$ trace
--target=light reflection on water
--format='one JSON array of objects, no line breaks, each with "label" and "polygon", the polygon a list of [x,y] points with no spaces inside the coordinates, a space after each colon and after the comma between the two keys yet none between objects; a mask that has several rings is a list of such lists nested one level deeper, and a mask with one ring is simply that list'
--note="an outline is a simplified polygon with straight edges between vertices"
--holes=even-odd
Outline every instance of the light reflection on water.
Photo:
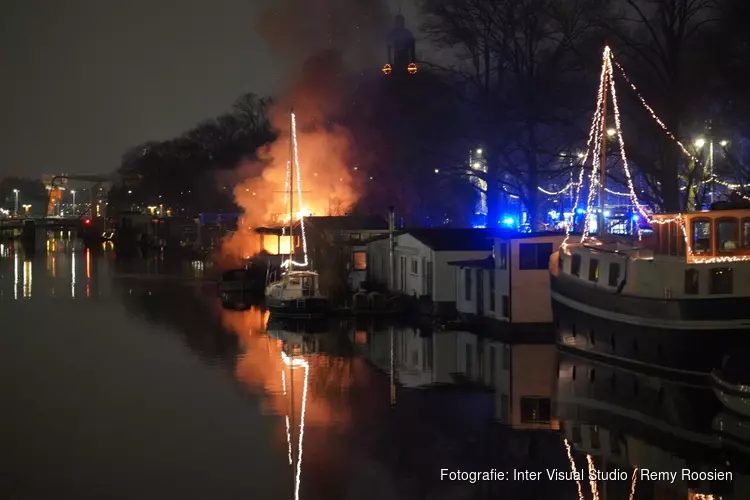
[{"label": "light reflection on water", "polygon": [[[552,345],[511,345],[465,332],[419,330],[376,322],[332,322],[319,332],[272,320],[261,308],[237,311],[221,308],[211,284],[201,279],[210,272],[203,262],[170,263],[156,257],[119,262],[110,249],[85,249],[74,242],[57,241],[48,251],[31,257],[7,244],[0,252],[0,397],[13,411],[0,412],[0,440],[11,453],[0,452],[0,470],[9,471],[10,482],[0,481],[0,498],[156,498],[207,499],[272,498],[312,500],[338,498],[579,498],[577,482],[440,483],[439,469],[500,470],[588,469],[632,468],[637,451],[659,447],[596,406],[606,401],[620,417],[630,408],[671,421],[673,427],[694,425],[693,433],[711,433],[685,416],[696,397],[667,391],[665,407],[681,410],[673,415],[633,399],[622,403],[622,391],[612,389],[601,367],[595,380],[587,363],[561,356]],[[614,457],[577,434],[590,421],[587,433],[627,435],[631,450]],[[608,485],[608,499],[651,498],[655,485],[638,481],[635,495],[630,481],[622,485]],[[601,485],[582,482],[585,498],[605,494]],[[684,496],[686,485],[660,486],[658,491]],[[701,414],[714,415],[705,390],[701,395]],[[563,439],[570,441],[571,455],[567,454]],[[644,457],[660,457],[654,450]]]}]

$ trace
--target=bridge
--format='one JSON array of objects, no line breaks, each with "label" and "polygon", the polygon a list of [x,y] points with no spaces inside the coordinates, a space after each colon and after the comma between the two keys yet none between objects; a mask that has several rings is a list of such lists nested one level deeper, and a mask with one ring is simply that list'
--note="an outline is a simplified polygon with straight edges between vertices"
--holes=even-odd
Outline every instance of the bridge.
[{"label": "bridge", "polygon": [[8,237],[19,236],[23,229],[24,225],[27,221],[33,221],[37,229],[46,231],[82,229],[93,224],[91,218],[79,218],[43,217],[41,218],[28,217],[22,218],[0,219],[0,236],[4,236]]}]

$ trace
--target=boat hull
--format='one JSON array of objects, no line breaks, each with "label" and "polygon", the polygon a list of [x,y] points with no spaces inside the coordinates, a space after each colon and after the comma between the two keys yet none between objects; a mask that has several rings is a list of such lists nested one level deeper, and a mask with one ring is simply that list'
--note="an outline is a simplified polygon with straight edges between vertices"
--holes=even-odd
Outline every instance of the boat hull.
[{"label": "boat hull", "polygon": [[750,418],[750,387],[734,384],[722,379],[718,370],[715,370],[712,374],[713,389],[716,396],[726,408],[745,417]]},{"label": "boat hull", "polygon": [[[734,318],[723,320],[718,317],[706,316],[706,311],[693,312],[702,307],[701,300],[693,301],[690,315],[680,314],[686,307],[686,302],[623,296],[576,284],[571,278],[551,276],[551,296],[557,343],[562,347],[595,357],[606,358],[608,362],[631,364],[656,370],[704,376],[720,366],[724,356],[733,349],[750,346],[750,319]],[[744,307],[750,315],[750,301]],[[703,314],[702,319],[694,319],[696,314]]]},{"label": "boat hull", "polygon": [[327,316],[330,312],[330,302],[325,298],[313,298],[291,299],[283,300],[268,296],[266,298],[266,304],[271,314],[278,317],[297,318],[322,318]]}]

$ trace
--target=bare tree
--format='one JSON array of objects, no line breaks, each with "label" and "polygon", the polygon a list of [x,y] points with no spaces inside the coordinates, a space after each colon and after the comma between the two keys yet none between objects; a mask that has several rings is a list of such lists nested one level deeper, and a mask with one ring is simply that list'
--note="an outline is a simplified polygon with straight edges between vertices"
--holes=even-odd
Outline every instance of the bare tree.
[{"label": "bare tree", "polygon": [[[677,138],[686,143],[692,142],[690,135],[703,132],[710,115],[709,106],[705,106],[709,79],[705,73],[705,54],[710,45],[706,37],[719,21],[718,0],[610,0],[608,13],[603,19],[603,25],[609,33],[615,48],[615,54],[621,59],[641,89],[647,89],[645,97]],[[676,142],[652,124],[643,121],[652,119],[644,114],[640,119],[639,129],[650,131],[630,141],[631,155],[646,177],[649,187],[653,191],[657,205],[668,211],[680,211],[685,207],[689,196],[691,203],[696,201],[693,188],[680,191],[680,183],[694,184],[700,179],[699,166],[692,163],[682,152]]]},{"label": "bare tree", "polygon": [[[487,180],[488,224],[497,224],[500,195],[505,190],[519,197],[527,209],[533,226],[539,225],[540,185],[560,175],[560,152],[569,152],[585,140],[585,111],[581,106],[581,83],[588,77],[590,89],[596,88],[596,59],[587,57],[584,43],[593,31],[585,13],[595,9],[597,1],[579,0],[564,3],[554,0],[425,0],[422,7],[428,18],[424,27],[430,38],[440,47],[452,48],[460,58],[456,64],[443,68],[461,82],[460,90],[475,119],[467,131],[477,146],[481,146],[487,163],[487,174],[473,173]],[[589,111],[593,110],[593,99],[588,99]]]}]

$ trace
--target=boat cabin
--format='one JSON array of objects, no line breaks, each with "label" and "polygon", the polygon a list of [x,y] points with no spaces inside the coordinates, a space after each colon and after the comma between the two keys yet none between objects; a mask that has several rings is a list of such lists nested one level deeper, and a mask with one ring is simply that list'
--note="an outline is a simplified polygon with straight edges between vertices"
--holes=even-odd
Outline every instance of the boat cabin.
[{"label": "boat cabin", "polygon": [[271,285],[273,288],[271,292],[272,296],[279,299],[296,298],[311,298],[319,296],[319,291],[318,274],[310,271],[293,271],[283,275],[281,281]]},{"label": "boat cabin", "polygon": [[750,256],[750,208],[717,210],[683,214],[684,228],[676,214],[654,214],[653,235],[647,243],[657,255],[685,256],[687,263],[699,263],[722,258],[729,260],[735,257],[739,260]]}]

